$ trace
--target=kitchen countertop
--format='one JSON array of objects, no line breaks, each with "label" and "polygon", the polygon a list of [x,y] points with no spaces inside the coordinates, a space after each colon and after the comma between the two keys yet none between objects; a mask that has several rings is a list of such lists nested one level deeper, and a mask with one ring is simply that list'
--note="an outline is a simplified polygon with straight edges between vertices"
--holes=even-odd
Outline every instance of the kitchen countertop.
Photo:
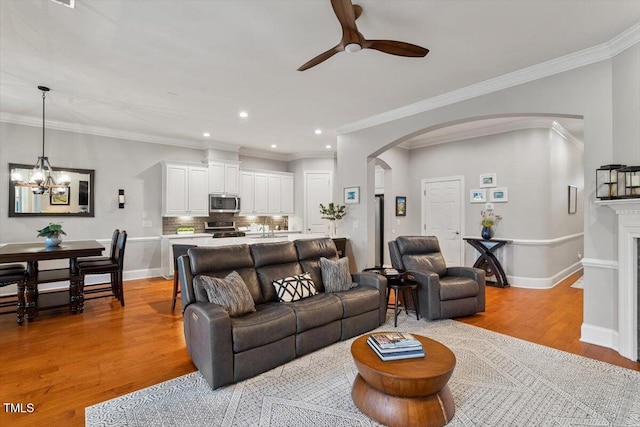
[{"label": "kitchen countertop", "polygon": [[[163,238],[175,239],[188,238],[207,237],[211,237],[211,233],[193,233],[191,234],[169,234],[160,236]],[[291,234],[295,234],[299,235],[303,232],[299,230],[278,230],[273,232],[275,236],[283,236]],[[246,236],[249,237],[261,236],[263,232],[245,232]],[[229,239],[232,237],[224,237],[218,239]],[[321,236],[318,233],[317,236]],[[270,232],[266,234],[271,234]],[[313,234],[315,236],[317,235]]]}]

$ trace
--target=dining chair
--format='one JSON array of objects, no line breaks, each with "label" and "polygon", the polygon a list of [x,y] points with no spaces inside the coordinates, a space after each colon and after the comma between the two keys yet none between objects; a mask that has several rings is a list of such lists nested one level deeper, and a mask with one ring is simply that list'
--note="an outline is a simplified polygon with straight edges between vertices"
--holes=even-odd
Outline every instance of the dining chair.
[{"label": "dining chair", "polygon": [[76,263],[85,262],[102,261],[102,262],[114,260],[117,244],[118,238],[120,233],[120,229],[115,229],[112,235],[110,250],[109,256],[81,257],[77,259]]},{"label": "dining chair", "polygon": [[106,260],[86,261],[78,262],[78,270],[80,290],[81,295],[101,293],[103,294],[89,299],[98,298],[109,296],[104,294],[104,291],[109,290],[105,283],[85,286],[85,278],[87,275],[106,274],[110,274],[110,288],[111,292],[120,302],[123,307],[125,304],[123,286],[123,271],[124,255],[127,237],[127,232],[123,230],[118,233],[116,246],[113,257]]},{"label": "dining chair", "polygon": [[172,304],[171,311],[173,312],[175,309],[176,301],[180,292],[179,280],[178,275],[177,261],[180,256],[187,255],[188,249],[195,247],[198,245],[180,244],[175,244],[171,246],[173,250],[174,270],[174,280],[173,287]]},{"label": "dining chair", "polygon": [[24,266],[20,264],[0,264],[0,288],[14,284],[18,285],[17,294],[17,305],[16,302],[16,295],[12,294],[0,297],[0,307],[17,307],[17,321],[20,326],[23,322],[25,298],[24,294],[27,277],[26,271]]}]

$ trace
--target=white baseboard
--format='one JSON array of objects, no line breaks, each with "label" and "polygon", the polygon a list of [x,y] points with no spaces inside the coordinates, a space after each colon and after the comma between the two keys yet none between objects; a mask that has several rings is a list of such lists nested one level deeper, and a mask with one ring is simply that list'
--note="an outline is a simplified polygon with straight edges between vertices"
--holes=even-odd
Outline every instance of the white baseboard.
[{"label": "white baseboard", "polygon": [[[162,268],[153,268],[151,269],[145,269],[125,271],[123,273],[123,278],[125,281],[155,277],[161,277]],[[44,284],[40,284],[38,287],[39,291],[68,289],[70,284],[69,281],[62,281],[60,282],[56,282]],[[85,284],[88,285],[110,282],[110,278],[109,274],[102,274],[98,275],[90,275],[86,277]],[[16,285],[12,285],[2,289],[0,296],[9,295],[15,295],[17,291]]]},{"label": "white baseboard", "polygon": [[535,278],[515,276],[507,276],[509,282],[512,287],[535,289],[551,289],[567,277],[582,269],[583,267],[581,262],[577,262],[563,270],[550,277],[544,278]]},{"label": "white baseboard", "polygon": [[618,332],[614,330],[597,326],[595,326],[583,323],[581,327],[581,334],[580,341],[583,342],[609,348],[618,351]]}]

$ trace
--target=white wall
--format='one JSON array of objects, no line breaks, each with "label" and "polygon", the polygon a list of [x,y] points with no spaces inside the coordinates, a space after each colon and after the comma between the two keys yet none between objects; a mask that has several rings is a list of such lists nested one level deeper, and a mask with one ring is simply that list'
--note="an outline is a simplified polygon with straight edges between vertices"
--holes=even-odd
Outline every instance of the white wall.
[{"label": "white wall", "polygon": [[[312,171],[331,171],[335,176],[336,162],[335,158],[328,157],[326,158],[304,158],[291,161],[288,166],[290,172],[294,173],[294,209],[295,215],[289,217],[289,229],[302,230],[304,226],[304,173]],[[342,192],[336,191],[334,195],[334,202],[342,203]]]},{"label": "white wall", "polygon": [[288,163],[285,161],[266,159],[240,155],[239,157],[241,169],[249,169],[268,170],[284,172],[288,172]]}]

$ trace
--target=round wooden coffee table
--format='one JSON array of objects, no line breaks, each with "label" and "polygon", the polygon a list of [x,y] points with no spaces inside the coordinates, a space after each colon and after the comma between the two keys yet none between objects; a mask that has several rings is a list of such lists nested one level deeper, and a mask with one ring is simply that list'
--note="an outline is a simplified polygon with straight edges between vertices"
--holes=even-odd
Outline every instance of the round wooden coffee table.
[{"label": "round wooden coffee table", "polygon": [[455,355],[444,345],[434,340],[415,334],[411,334],[422,343],[426,356],[422,358],[408,359],[392,361],[382,361],[369,346],[366,341],[370,333],[355,339],[351,347],[351,352],[359,373],[356,377],[352,390],[352,398],[357,407],[366,415],[388,426],[445,426],[455,415],[455,406],[452,394],[447,384],[453,372],[456,362]]}]

